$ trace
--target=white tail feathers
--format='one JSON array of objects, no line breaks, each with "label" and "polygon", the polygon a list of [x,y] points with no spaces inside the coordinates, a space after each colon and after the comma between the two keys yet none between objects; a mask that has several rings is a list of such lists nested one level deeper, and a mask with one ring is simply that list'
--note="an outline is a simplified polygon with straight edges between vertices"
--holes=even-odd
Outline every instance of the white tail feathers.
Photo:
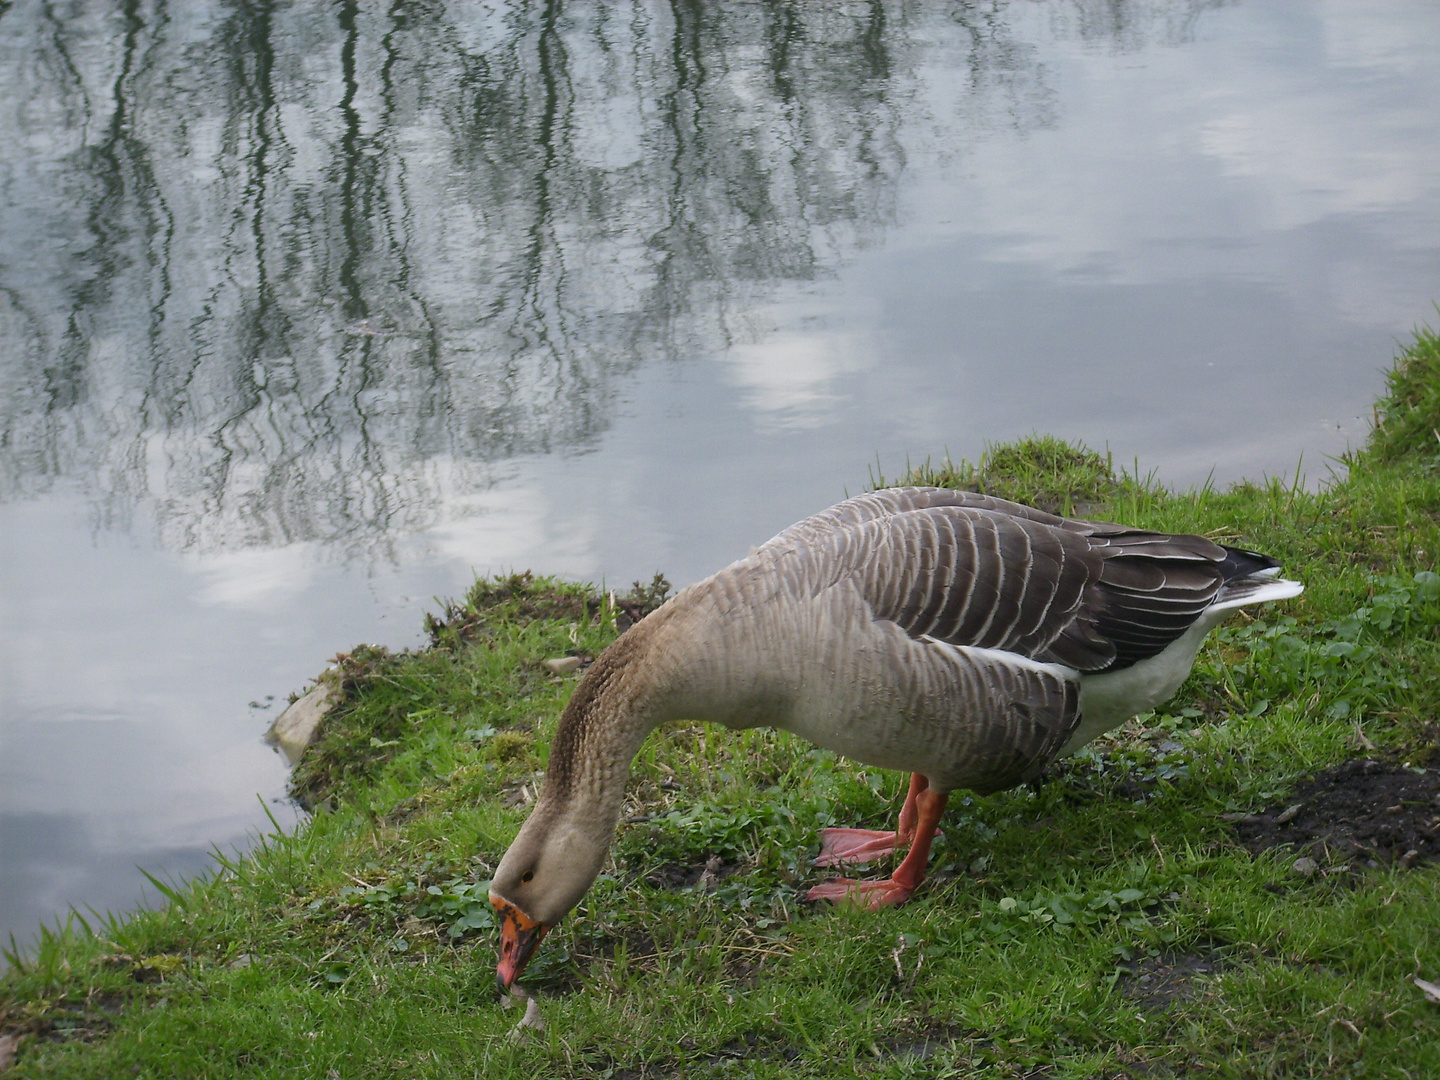
[{"label": "white tail feathers", "polygon": [[1212,614],[1254,604],[1291,598],[1300,595],[1304,590],[1303,584],[1297,581],[1275,577],[1279,569],[1269,569],[1227,583],[1208,610]]}]

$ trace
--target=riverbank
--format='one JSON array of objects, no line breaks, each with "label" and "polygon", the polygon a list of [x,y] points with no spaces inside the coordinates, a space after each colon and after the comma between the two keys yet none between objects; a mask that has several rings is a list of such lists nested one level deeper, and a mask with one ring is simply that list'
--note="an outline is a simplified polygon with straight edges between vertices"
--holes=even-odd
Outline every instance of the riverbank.
[{"label": "riverbank", "polygon": [[518,1040],[494,993],[494,935],[483,884],[534,799],[557,716],[585,662],[664,596],[660,579],[621,597],[529,574],[478,583],[468,597],[427,619],[430,647],[411,654],[357,646],[324,675],[341,702],[294,773],[293,791],[316,812],[295,834],[268,836],[243,860],[218,856],[213,876],[165,889],[167,908],[51,931],[0,980],[0,1033],[18,1053],[12,1073],[29,1077],[701,1076],[968,1075],[1003,1076],[1420,1076],[1440,1072],[1440,1008],[1413,979],[1440,982],[1439,724],[1440,342],[1424,333],[1399,358],[1370,443],[1318,492],[1282,479],[1182,494],[1113,470],[1105,458],[1043,438],[991,449],[979,463],[921,467],[915,477],[1172,531],[1202,532],[1274,554],[1308,588],[1301,598],[1231,622],[1213,636],[1180,696],[1019,790],[952,801],[931,882],[903,909],[871,914],[804,905],[817,829],[832,822],[886,827],[904,779],[842,760],[786,736],[679,725],[654,735],[638,757],[613,865],[525,971],[548,1027]]}]

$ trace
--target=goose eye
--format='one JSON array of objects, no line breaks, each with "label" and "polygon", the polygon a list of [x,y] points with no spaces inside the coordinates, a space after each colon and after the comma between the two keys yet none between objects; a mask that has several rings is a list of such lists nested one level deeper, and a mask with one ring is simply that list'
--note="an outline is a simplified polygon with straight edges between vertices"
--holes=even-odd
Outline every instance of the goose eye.
[{"label": "goose eye", "polygon": [[533,879],[534,875],[533,870],[526,870],[521,876],[521,883],[528,883]]}]

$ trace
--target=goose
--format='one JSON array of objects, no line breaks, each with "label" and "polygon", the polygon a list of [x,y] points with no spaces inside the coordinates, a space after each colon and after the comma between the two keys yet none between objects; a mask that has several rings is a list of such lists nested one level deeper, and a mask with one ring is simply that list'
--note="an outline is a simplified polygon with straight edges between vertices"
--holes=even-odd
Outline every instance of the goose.
[{"label": "goose", "polygon": [[824,829],[817,866],[857,864],[909,847],[891,876],[882,880],[839,879],[811,888],[807,898],[880,907],[905,902],[920,884],[948,794],[959,787],[984,795],[1033,779],[1047,763],[1171,697],[1187,677],[1204,637],[1235,608],[1297,596],[1304,586],[1280,577],[1276,559],[1202,538],[1067,518],[980,493],[907,486],[868,492],[804,519],[713,576],[686,588],[615,640],[587,669],[561,715],[537,803],[495,870],[488,895],[502,926],[497,983],[507,993],[547,931],[578,903],[600,872],[615,837],[631,761],[652,729],[671,720],[713,721],[735,730],[770,725],[862,763],[912,774],[896,830]]}]

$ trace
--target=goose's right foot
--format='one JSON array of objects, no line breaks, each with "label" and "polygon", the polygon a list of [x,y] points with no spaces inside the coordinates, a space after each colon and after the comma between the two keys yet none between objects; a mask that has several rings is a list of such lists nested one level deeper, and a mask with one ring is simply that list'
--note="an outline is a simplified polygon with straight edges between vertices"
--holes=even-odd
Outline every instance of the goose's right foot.
[{"label": "goose's right foot", "polygon": [[872,910],[898,905],[906,901],[914,891],[913,887],[892,879],[859,881],[847,879],[836,879],[811,888],[806,895],[808,901],[828,900],[838,905],[851,905]]}]

